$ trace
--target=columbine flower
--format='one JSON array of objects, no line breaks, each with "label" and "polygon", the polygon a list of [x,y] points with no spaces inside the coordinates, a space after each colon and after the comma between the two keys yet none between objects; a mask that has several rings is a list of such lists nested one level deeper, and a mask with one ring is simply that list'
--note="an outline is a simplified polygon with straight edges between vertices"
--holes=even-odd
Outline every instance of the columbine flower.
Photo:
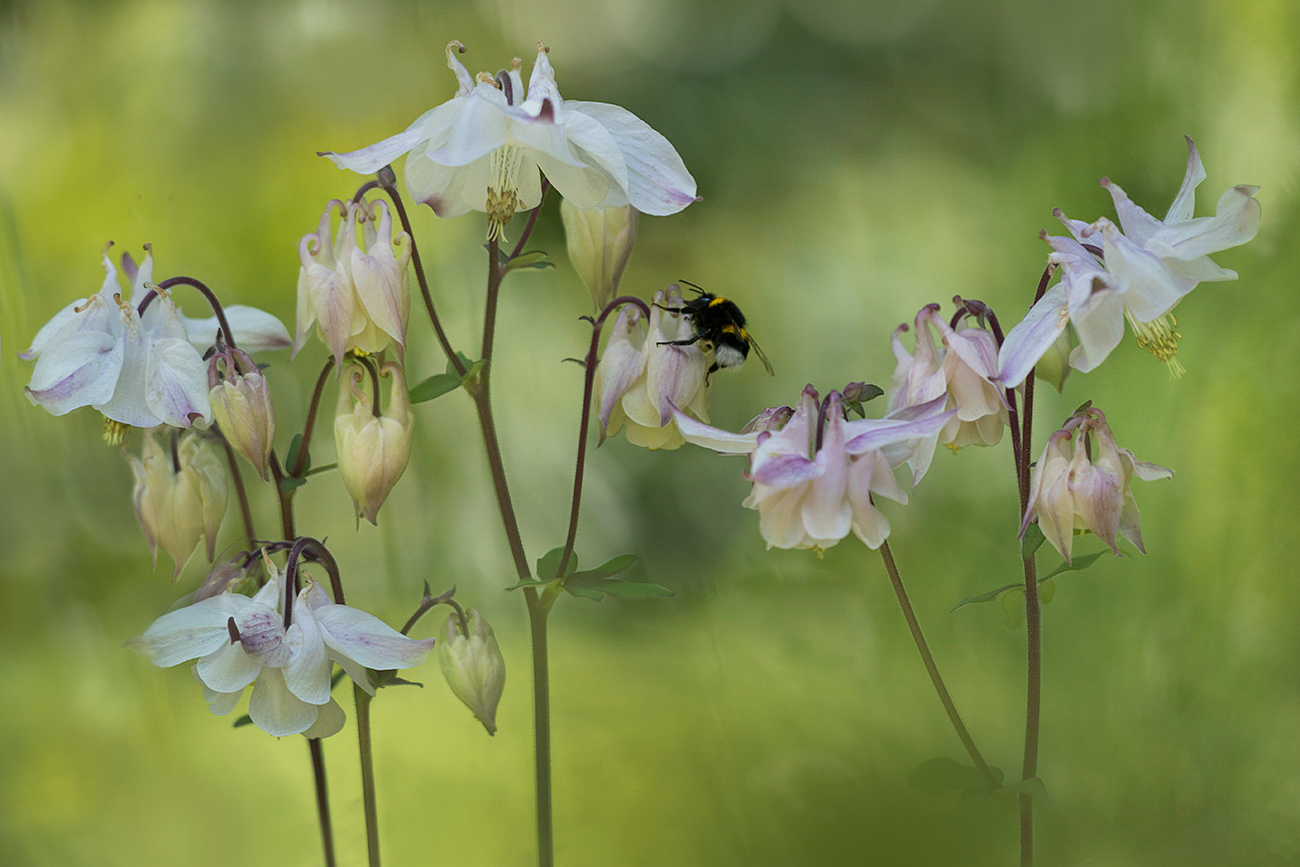
[{"label": "columbine flower", "polygon": [[581,209],[631,206],[649,215],[673,215],[697,199],[695,182],[670,142],[622,107],[600,103],[562,100],[545,47],[540,43],[526,94],[520,73],[522,61],[515,59],[510,72],[481,73],[474,80],[452,52],[466,49],[454,40],[446,49],[448,64],[459,84],[455,97],[421,116],[403,133],[352,153],[322,153],[341,167],[368,175],[407,152],[405,179],[413,197],[428,204],[440,217],[454,217],[473,210],[488,212],[491,237],[518,211],[536,207],[542,197],[539,169],[565,198]]},{"label": "columbine flower", "polygon": [[595,392],[599,395],[602,441],[626,428],[628,442],[652,449],[676,449],[685,443],[674,420],[674,408],[702,422],[708,422],[707,406],[711,391],[706,356],[697,343],[683,346],[665,345],[672,341],[690,339],[695,331],[689,318],[662,309],[680,307],[681,295],[677,285],[654,295],[647,328],[637,308],[626,305],[620,312],[596,372]]},{"label": "columbine flower", "polygon": [[1070,322],[1080,342],[1069,358],[1072,367],[1085,372],[1098,366],[1121,341],[1126,319],[1141,345],[1169,365],[1172,376],[1180,375],[1183,369],[1174,357],[1178,340],[1172,308],[1201,281],[1236,280],[1237,273],[1214,264],[1207,255],[1251,241],[1257,231],[1262,211],[1253,197],[1259,187],[1240,184],[1226,191],[1219,200],[1214,217],[1193,218],[1195,189],[1206,176],[1196,147],[1188,137],[1189,155],[1185,179],[1163,222],[1134,204],[1118,185],[1103,177],[1101,184],[1111,192],[1124,232],[1104,217],[1091,224],[1066,218],[1058,208],[1054,213],[1070,231],[1072,238],[1042,235],[1053,249],[1048,261],[1062,268],[1062,280],[1044,295],[1025,318],[1009,333],[1000,353],[1000,381],[1009,386],[1018,385]]},{"label": "columbine flower", "polygon": [[506,673],[504,660],[492,628],[473,607],[465,610],[466,628],[463,632],[459,613],[450,614],[441,631],[442,642],[439,646],[439,660],[444,676],[454,693],[476,716],[491,736],[496,733],[495,714],[503,691]]},{"label": "columbine flower", "polygon": [[[369,207],[365,201],[346,204],[334,199],[325,207],[317,232],[303,236],[299,249],[301,264],[298,283],[297,330],[292,352],[295,356],[312,333],[312,325],[341,366],[344,353],[354,348],[368,354],[378,353],[395,342],[399,356],[405,345],[405,331],[409,316],[408,265],[411,253],[409,237],[404,231],[392,236],[392,219],[386,203],[378,199]],[[331,240],[331,217],[336,208],[342,215],[338,228]],[[365,249],[358,242],[358,224]]]},{"label": "columbine flower", "polygon": [[275,414],[266,378],[248,355],[242,351],[222,344],[210,359],[208,369],[210,389],[209,396],[214,418],[230,445],[254,465],[263,480],[268,480],[268,466],[275,433]]},{"label": "columbine flower", "polygon": [[1069,420],[1064,428],[1052,434],[1033,471],[1029,504],[1022,523],[1021,534],[1036,519],[1045,537],[1069,564],[1074,530],[1094,532],[1118,555],[1117,538],[1122,535],[1144,554],[1139,524],[1140,514],[1130,489],[1133,475],[1144,481],[1172,477],[1173,470],[1139,460],[1128,450],[1117,446],[1101,410],[1089,408]]},{"label": "columbine flower", "polygon": [[155,569],[158,549],[162,548],[174,561],[173,581],[178,578],[196,549],[201,538],[206,538],[206,553],[209,563],[213,559],[216,539],[228,502],[228,480],[223,462],[202,434],[192,432],[175,441],[178,432],[163,433],[163,439],[169,441],[167,448],[159,441],[158,432],[151,430],[144,434],[142,459],[127,453],[135,478],[134,499],[135,512],[143,533],[150,546]]},{"label": "columbine flower", "polygon": [[893,477],[893,469],[914,456],[918,445],[927,443],[932,450],[935,436],[956,413],[944,410],[945,396],[894,412],[881,419],[846,421],[840,393],[833,390],[823,403],[811,385],[806,387],[791,419],[780,431],[734,434],[710,427],[678,412],[677,423],[686,440],[725,454],[746,453],[750,455],[749,478],[755,486],[742,505],[759,511],[761,532],[769,547],[828,549],[852,532],[873,550],[881,546],[889,534],[889,523],[872,502],[873,493],[906,504],[908,496]]},{"label": "columbine flower", "polygon": [[339,473],[354,503],[359,521],[361,516],[376,525],[377,512],[404,471],[410,456],[413,419],[409,397],[402,369],[396,364],[388,363],[383,366],[384,374],[392,378],[388,414],[376,414],[377,397],[372,398],[359,386],[369,375],[361,364],[350,365],[343,375],[334,427]]},{"label": "columbine flower", "polygon": [[[92,406],[114,421],[139,427],[207,425],[211,420],[206,367],[200,354],[211,345],[216,331],[215,320],[190,320],[182,316],[168,291],[160,291],[141,316],[132,301],[143,296],[152,277],[152,254],[150,249],[140,267],[125,253],[122,267],[133,286],[124,297],[106,245],[102,256],[106,277],[100,292],[66,306],[38,331],[30,348],[19,357],[37,361],[26,392],[30,401],[59,416],[83,406]],[[266,312],[235,305],[226,310],[236,342],[249,338],[248,350],[288,346],[288,336],[283,326]]]},{"label": "columbine flower", "polygon": [[[993,445],[999,442],[1009,418],[1000,387],[996,385],[998,348],[994,336],[985,329],[971,326],[956,331],[939,313],[940,305],[930,303],[915,318],[916,341],[914,354],[908,355],[900,336],[909,329],[906,324],[899,325],[892,337],[893,350],[898,363],[892,378],[888,409],[894,411],[946,395],[946,409],[956,409],[956,414],[938,434],[938,442],[955,449],[968,445]],[[942,343],[936,346],[933,330],[938,329]]]},{"label": "columbine flower", "polygon": [[630,258],[637,232],[638,212],[631,206],[585,210],[577,209],[566,199],[561,202],[561,214],[569,257],[580,277],[590,292],[597,311],[602,310],[615,295],[624,270]]},{"label": "columbine flower", "polygon": [[343,726],[343,712],[330,696],[331,662],[336,662],[361,687],[374,696],[376,688],[367,670],[407,669],[423,662],[435,641],[408,639],[372,615],[350,606],[335,604],[317,584],[308,579],[294,602],[288,627],[284,616],[285,588],[279,572],[268,562],[269,580],[252,598],[227,592],[171,612],[156,620],[142,636],[123,642],[159,667],[170,667],[191,659],[198,659],[194,669],[213,714],[229,714],[249,684],[254,685],[248,713],[256,726],[277,737],[301,733],[310,738],[331,736]]}]

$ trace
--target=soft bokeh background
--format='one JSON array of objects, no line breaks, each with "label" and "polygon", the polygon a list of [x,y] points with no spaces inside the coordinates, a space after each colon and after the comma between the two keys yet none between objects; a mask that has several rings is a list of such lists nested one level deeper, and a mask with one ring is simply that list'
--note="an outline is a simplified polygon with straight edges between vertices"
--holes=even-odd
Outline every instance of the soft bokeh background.
[{"label": "soft bokeh background", "polygon": [[[1160,216],[1184,175],[1184,133],[1196,139],[1208,171],[1198,214],[1234,183],[1260,184],[1265,221],[1255,242],[1215,257],[1242,279],[1203,286],[1178,308],[1187,375],[1178,382],[1128,339],[1103,367],[1040,401],[1039,437],[1086,399],[1105,409],[1122,444],[1178,474],[1137,490],[1149,554],[1112,558],[1062,579],[1046,617],[1042,777],[1052,798],[1038,819],[1042,864],[1248,865],[1300,863],[1300,659],[1296,418],[1300,320],[1296,313],[1299,5],[1288,2],[648,2],[61,2],[0,3],[0,431],[0,697],[0,863],[32,865],[319,864],[306,746],[211,717],[184,668],[161,671],[121,647],[204,575],[200,557],[173,587],[167,559],[154,574],[130,507],[130,472],[89,409],[55,420],[22,396],[31,367],[15,358],[51,313],[100,286],[99,249],[155,247],[159,278],[184,273],[293,321],[297,240],[361,181],[312,154],[372,144],[454,93],[442,46],[461,39],[470,71],[499,69],[545,39],[565,97],[623,104],[673,140],[705,199],[675,218],[645,218],[624,289],[646,295],[680,277],[737,299],[777,371],[770,380],[756,364],[718,379],[713,420],[734,428],[766,405],[793,402],[804,383],[888,382],[890,331],[929,301],[978,296],[1016,322],[1041,272],[1053,206],[1086,220],[1113,213],[1098,178],[1108,175]],[[593,456],[578,550],[586,564],[630,550],[676,598],[635,604],[564,599],[552,619],[558,861],[571,865],[1008,864],[1015,856],[1013,806],[934,800],[907,787],[909,769],[936,755],[964,758],[916,657],[877,557],[852,539],[826,553],[765,551],[736,460],[694,449],[648,454],[617,438]],[[337,544],[352,602],[401,623],[427,580],[489,613],[511,666],[495,740],[448,693],[434,664],[415,671],[426,689],[385,692],[375,707],[381,823],[390,864],[513,865],[533,858],[530,701],[524,604],[500,589],[513,579],[468,401],[456,394],[419,408],[417,456],[375,527],[355,529],[341,484],[324,475],[300,499],[299,528]],[[1016,509],[1007,445],[940,456],[908,509],[892,508],[895,552],[953,692],[986,756],[1015,776],[1023,728],[1023,635],[995,605],[949,610],[961,597],[1016,580]],[[495,391],[507,460],[531,557],[563,541],[581,371],[560,359],[583,354],[589,300],[566,260],[553,198],[532,245],[554,253],[556,270],[512,276],[505,286]],[[442,222],[421,210],[416,229],[454,343],[473,353],[482,311],[482,216]],[[352,727],[326,745],[341,856],[357,864],[364,851]],[[284,448],[325,352],[314,342],[293,365],[272,358]],[[416,315],[412,382],[444,364]],[[256,515],[269,536],[276,517],[267,491],[257,491]],[[240,537],[231,515],[220,542]]]}]

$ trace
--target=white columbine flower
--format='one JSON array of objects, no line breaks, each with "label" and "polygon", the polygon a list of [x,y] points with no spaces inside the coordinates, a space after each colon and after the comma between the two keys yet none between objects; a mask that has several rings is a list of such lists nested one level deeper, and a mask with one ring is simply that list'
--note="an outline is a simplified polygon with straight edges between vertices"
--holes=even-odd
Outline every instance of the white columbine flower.
[{"label": "white columbine flower", "polygon": [[623,108],[601,103],[562,100],[545,49],[541,42],[526,93],[520,73],[522,62],[516,59],[509,72],[471,76],[453,53],[465,49],[458,41],[447,45],[447,61],[459,84],[453,98],[421,116],[403,133],[351,153],[322,153],[341,167],[368,175],[406,153],[406,183],[413,197],[428,204],[441,217],[456,217],[472,210],[487,212],[493,234],[508,222],[515,211],[535,208],[541,199],[540,171],[571,204],[582,209],[630,206],[650,215],[672,215],[697,200],[695,181],[668,140]]},{"label": "white columbine flower", "polygon": [[[127,253],[122,264],[133,286],[124,296],[106,246],[102,255],[106,276],[99,293],[70,303],[39,330],[30,348],[19,357],[36,362],[26,393],[30,401],[58,416],[87,405],[93,407],[115,422],[145,428],[166,424],[178,427],[205,426],[211,421],[206,366],[200,355],[215,339],[215,320],[186,320],[167,291],[160,291],[141,316],[132,302],[143,297],[152,277],[152,251],[138,268]],[[249,337],[248,351],[289,346],[287,330],[272,316],[252,308],[234,307],[226,309],[236,342]]]},{"label": "white columbine flower", "polygon": [[894,412],[881,419],[845,420],[840,392],[833,391],[823,403],[811,385],[805,388],[793,415],[781,430],[734,434],[711,427],[678,412],[676,422],[686,440],[724,454],[748,453],[751,459],[748,477],[755,485],[742,505],[759,511],[761,532],[769,547],[828,549],[852,532],[874,550],[889,536],[889,522],[873,505],[872,494],[906,504],[908,496],[893,477],[893,469],[916,456],[917,447],[933,449],[937,433],[956,413],[944,410],[946,396]]},{"label": "white columbine flower", "polygon": [[1206,176],[1196,147],[1188,137],[1189,155],[1185,179],[1163,222],[1133,203],[1119,186],[1104,177],[1101,183],[1112,195],[1123,231],[1105,217],[1089,224],[1067,218],[1058,209],[1055,213],[1069,230],[1073,238],[1043,236],[1053,249],[1048,261],[1062,268],[1062,280],[1044,295],[1025,318],[1008,335],[999,355],[1000,381],[1008,386],[1018,385],[1070,323],[1080,341],[1069,357],[1071,366],[1085,373],[1099,365],[1119,343],[1127,320],[1140,345],[1168,364],[1174,376],[1183,370],[1174,357],[1179,337],[1171,310],[1200,282],[1236,280],[1236,272],[1215,265],[1207,255],[1251,241],[1257,231],[1262,211],[1254,196],[1259,187],[1244,185],[1233,186],[1220,197],[1214,217],[1193,218],[1195,189]]},{"label": "white columbine flower", "polygon": [[372,615],[350,606],[335,604],[321,587],[308,579],[293,603],[290,625],[284,626],[284,583],[278,571],[268,562],[269,581],[252,597],[225,592],[161,616],[139,637],[123,643],[162,668],[197,658],[194,670],[213,713],[224,715],[234,708],[247,685],[254,685],[248,712],[256,726],[277,737],[301,733],[312,738],[331,736],[341,728],[344,714],[330,695],[331,667],[336,662],[361,687],[373,696],[376,690],[367,670],[406,669],[422,663],[434,644],[434,639],[416,640],[406,637]]}]

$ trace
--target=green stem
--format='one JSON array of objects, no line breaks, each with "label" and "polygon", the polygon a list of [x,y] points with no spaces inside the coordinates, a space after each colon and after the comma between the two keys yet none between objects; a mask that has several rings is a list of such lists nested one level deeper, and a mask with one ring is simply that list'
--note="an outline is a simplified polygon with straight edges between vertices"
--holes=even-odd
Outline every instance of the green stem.
[{"label": "green stem", "polygon": [[335,867],[336,863],[332,835],[332,828],[323,755],[320,739],[308,739],[309,749],[314,774],[315,788],[325,867]]},{"label": "green stem", "polygon": [[980,753],[960,716],[941,676],[922,631],[903,584],[889,546],[885,541],[880,549],[892,585],[915,643],[934,687],[957,734],[978,770],[992,788],[999,788],[1002,784],[994,774]]},{"label": "green stem", "polygon": [[[1040,734],[1042,662],[1042,633],[1041,610],[1035,555],[1023,559],[1027,638],[1026,722],[1022,780],[1036,777]],[[1021,451],[1017,461],[1022,517],[1028,508],[1030,465],[1032,459],[1031,444],[1031,428],[1034,393],[1034,373],[1031,371],[1025,382],[1024,409],[1022,422]],[[1033,799],[1027,792],[1020,795],[1021,855],[1021,867],[1032,867],[1034,855]]]},{"label": "green stem", "polygon": [[542,595],[532,591],[527,597],[533,659],[534,709],[536,772],[536,814],[539,867],[553,867],[553,818],[550,746],[549,684],[547,623],[550,610],[556,597],[552,590],[558,590],[558,585],[552,585]]},{"label": "green stem", "polygon": [[359,685],[354,683],[354,693],[361,768],[363,801],[366,827],[368,861],[369,867],[380,867],[379,839],[370,719],[371,696]]}]

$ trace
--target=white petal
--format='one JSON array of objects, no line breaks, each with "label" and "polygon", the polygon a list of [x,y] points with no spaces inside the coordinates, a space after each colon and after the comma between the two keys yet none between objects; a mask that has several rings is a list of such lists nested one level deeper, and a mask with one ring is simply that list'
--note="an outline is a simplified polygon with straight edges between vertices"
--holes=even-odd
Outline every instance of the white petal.
[{"label": "white petal", "polygon": [[434,639],[416,640],[403,635],[376,617],[353,607],[344,605],[328,605],[314,610],[326,646],[366,667],[377,670],[410,668],[423,662],[434,643]]},{"label": "white petal", "polygon": [[69,304],[57,313],[45,324],[40,328],[35,336],[29,349],[18,356],[24,360],[33,360],[37,358],[50,338],[78,316],[78,308],[82,307],[88,299],[83,298]]},{"label": "white petal", "polygon": [[329,702],[330,692],[331,669],[320,629],[313,611],[306,605],[300,592],[298,606],[295,610],[295,618],[286,635],[286,643],[290,646],[291,658],[289,664],[283,668],[286,686],[297,697],[312,704],[319,705]]},{"label": "white petal", "polygon": [[420,118],[405,131],[394,136],[358,150],[345,153],[321,152],[317,155],[327,157],[341,169],[347,169],[362,174],[371,174],[410,150],[421,140],[423,123],[432,112]]},{"label": "white petal", "polygon": [[32,403],[41,405],[54,415],[62,415],[79,407],[107,402],[116,390],[124,359],[125,349],[121,341],[102,331],[86,330],[69,332],[47,341],[34,369],[26,392]]},{"label": "white petal", "polygon": [[1125,235],[1135,244],[1140,247],[1145,245],[1147,240],[1164,225],[1150,214],[1132,202],[1122,188],[1104,178],[1101,184],[1110,192]]},{"label": "white petal", "polygon": [[199,658],[214,652],[231,642],[227,621],[249,603],[249,598],[231,594],[222,594],[165,614],[156,620],[143,635],[123,643],[160,667],[169,667],[186,660]]},{"label": "white petal", "polygon": [[1189,260],[1246,243],[1256,236],[1261,216],[1260,206],[1253,197],[1259,187],[1240,185],[1226,191],[1220,199],[1214,217],[1204,217],[1169,225],[1156,232],[1145,246],[1150,251],[1163,258]]},{"label": "white petal", "polygon": [[569,101],[565,103],[566,112],[583,114],[593,119],[612,135],[622,155],[627,168],[627,194],[631,204],[639,211],[653,215],[667,215],[677,213],[696,200],[696,182],[669,141],[630,112],[618,106],[594,102]]},{"label": "white petal", "polygon": [[1184,136],[1189,148],[1188,163],[1182,184],[1164,220],[1165,224],[1175,224],[1190,220],[1194,213],[1194,190],[1207,177],[1198,151],[1190,137]]},{"label": "white petal", "polygon": [[[293,343],[286,327],[278,318],[263,310],[245,305],[231,305],[223,309],[232,331],[235,344],[242,350],[249,353],[287,348]],[[214,344],[219,325],[215,315],[201,320],[182,316],[188,339],[201,354]]]},{"label": "white petal", "polygon": [[249,714],[253,722],[264,731],[274,736],[281,737],[306,731],[315,723],[318,715],[317,705],[301,701],[288,690],[280,668],[263,668],[255,683],[249,706]]},{"label": "white petal", "polygon": [[702,423],[686,415],[679,410],[675,410],[674,415],[679,430],[686,441],[725,454],[747,454],[753,451],[757,445],[758,433],[731,433]]},{"label": "white petal", "polygon": [[166,339],[149,346],[145,382],[145,401],[151,413],[164,423],[178,427],[190,427],[192,415],[200,416],[205,423],[210,423],[212,418],[209,396],[206,365],[192,345],[183,339]]},{"label": "white petal", "polygon": [[346,720],[346,714],[336,700],[332,699],[319,707],[316,722],[309,728],[301,733],[305,738],[316,739],[330,737],[342,730]]},{"label": "white petal", "polygon": [[997,379],[1004,387],[1013,388],[1021,384],[1029,373],[1064,330],[1069,321],[1067,287],[1065,283],[1059,283],[1044,294],[1028,313],[1006,336],[999,352],[999,371]]},{"label": "white petal", "polygon": [[451,129],[447,142],[437,149],[429,151],[428,156],[441,165],[455,167],[467,165],[499,149],[507,143],[508,121],[504,97],[495,86],[480,82],[472,94],[466,99]]},{"label": "white petal", "polygon": [[245,651],[239,643],[231,644],[228,635],[226,645],[200,659],[195,668],[197,676],[208,687],[218,693],[238,693],[255,680],[263,666],[259,660]]}]

